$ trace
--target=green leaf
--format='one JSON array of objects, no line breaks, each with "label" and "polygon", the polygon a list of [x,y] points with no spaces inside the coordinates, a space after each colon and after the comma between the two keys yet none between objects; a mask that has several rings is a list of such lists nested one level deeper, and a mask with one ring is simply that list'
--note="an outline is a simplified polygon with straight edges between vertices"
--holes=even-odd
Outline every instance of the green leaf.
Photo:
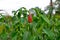
[{"label": "green leaf", "polygon": [[7,23],[5,27],[7,31],[8,29],[9,31],[10,27]]},{"label": "green leaf", "polygon": [[52,39],[54,38],[54,34],[51,30],[47,29],[43,29],[44,33],[47,35],[48,35],[49,38]]},{"label": "green leaf", "polygon": [[11,39],[13,40],[17,40],[17,35],[16,35]]},{"label": "green leaf", "polygon": [[46,15],[44,15],[40,14],[43,20],[49,24],[50,24],[50,22]]},{"label": "green leaf", "polygon": [[16,31],[12,31],[11,36],[12,40],[17,34],[17,32]]},{"label": "green leaf", "polygon": [[23,36],[23,40],[29,40],[30,36],[30,32],[28,32],[26,31]]},{"label": "green leaf", "polygon": [[7,33],[4,31],[3,31],[0,36],[3,40],[7,40]]}]

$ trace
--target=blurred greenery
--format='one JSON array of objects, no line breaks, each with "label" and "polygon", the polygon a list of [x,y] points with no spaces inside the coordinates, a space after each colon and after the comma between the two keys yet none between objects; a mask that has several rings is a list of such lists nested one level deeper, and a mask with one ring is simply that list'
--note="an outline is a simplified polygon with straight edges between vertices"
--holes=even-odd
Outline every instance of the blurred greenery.
[{"label": "blurred greenery", "polygon": [[[60,16],[59,14],[57,18],[57,15],[53,15],[52,19],[50,20],[49,16],[50,17],[49,15],[51,14],[46,15],[48,14],[44,14],[46,13],[38,7],[32,8],[31,9],[31,10],[30,9],[28,10],[25,8],[23,7],[15,11],[13,11],[11,12],[15,15],[13,17],[9,16],[7,16],[1,15],[0,22],[0,40],[60,40],[60,18],[59,20]],[[33,20],[30,24],[28,21],[28,15],[30,15],[26,13],[32,13],[32,20]],[[20,16],[24,15],[23,16],[23,17]],[[30,11],[33,10],[35,11]]]}]

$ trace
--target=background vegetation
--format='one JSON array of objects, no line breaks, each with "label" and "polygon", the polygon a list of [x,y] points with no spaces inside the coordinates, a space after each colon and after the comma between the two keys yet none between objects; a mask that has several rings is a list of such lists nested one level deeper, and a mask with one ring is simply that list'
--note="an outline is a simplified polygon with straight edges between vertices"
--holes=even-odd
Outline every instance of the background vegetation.
[{"label": "background vegetation", "polygon": [[[38,7],[32,8],[28,10],[24,7],[19,8],[18,10],[14,11],[11,12],[15,15],[13,16],[5,16],[1,14],[0,15],[0,40],[60,40],[60,15],[59,14],[60,10],[55,14],[50,15],[50,13],[51,13],[53,12],[49,11],[48,14],[44,14],[46,13]],[[50,8],[49,10],[51,10]],[[57,8],[57,10],[58,10],[58,9]],[[53,10],[52,9],[52,11],[53,11]],[[58,14],[57,15],[57,13],[58,13]]]}]

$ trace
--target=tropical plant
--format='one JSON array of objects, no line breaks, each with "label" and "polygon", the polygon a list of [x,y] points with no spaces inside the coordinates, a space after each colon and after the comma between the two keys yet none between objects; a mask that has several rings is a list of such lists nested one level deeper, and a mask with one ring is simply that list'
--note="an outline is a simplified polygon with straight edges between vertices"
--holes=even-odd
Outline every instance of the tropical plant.
[{"label": "tropical plant", "polygon": [[[58,19],[54,17],[54,14],[51,21],[49,18],[50,17],[46,15],[45,12],[38,7],[32,8],[28,10],[24,7],[21,8],[15,11],[13,11],[11,12],[15,15],[12,17],[10,16],[6,18],[6,16],[2,16],[1,14],[2,17],[0,19],[0,27],[1,27],[0,31],[1,29],[0,34],[0,40],[60,40],[60,26],[59,28],[60,24],[60,20],[58,20]],[[31,21],[31,19],[32,19],[32,20]],[[3,28],[2,29],[2,27],[3,27]]]}]

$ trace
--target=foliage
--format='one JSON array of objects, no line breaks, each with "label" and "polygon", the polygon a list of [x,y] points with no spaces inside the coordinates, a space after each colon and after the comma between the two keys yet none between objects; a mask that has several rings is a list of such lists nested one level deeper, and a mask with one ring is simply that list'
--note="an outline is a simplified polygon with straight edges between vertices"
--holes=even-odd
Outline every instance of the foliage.
[{"label": "foliage", "polygon": [[[60,20],[57,18],[55,18],[54,14],[51,20],[50,19],[48,14],[47,16],[44,12],[44,11],[37,7],[33,8],[30,9],[35,11],[30,12],[32,11],[26,9],[26,8],[23,7],[15,11],[13,11],[14,16],[13,17],[9,16],[10,17],[6,16],[2,16],[0,19],[0,29],[1,27],[0,32],[0,40],[60,40],[60,26],[59,28],[60,24]],[[32,16],[32,20],[33,20],[30,24],[28,21],[28,15],[30,14],[27,14],[31,12],[32,14],[33,12]],[[23,17],[20,16],[24,15],[23,16]],[[34,15],[35,15],[35,16],[34,17]]]}]

